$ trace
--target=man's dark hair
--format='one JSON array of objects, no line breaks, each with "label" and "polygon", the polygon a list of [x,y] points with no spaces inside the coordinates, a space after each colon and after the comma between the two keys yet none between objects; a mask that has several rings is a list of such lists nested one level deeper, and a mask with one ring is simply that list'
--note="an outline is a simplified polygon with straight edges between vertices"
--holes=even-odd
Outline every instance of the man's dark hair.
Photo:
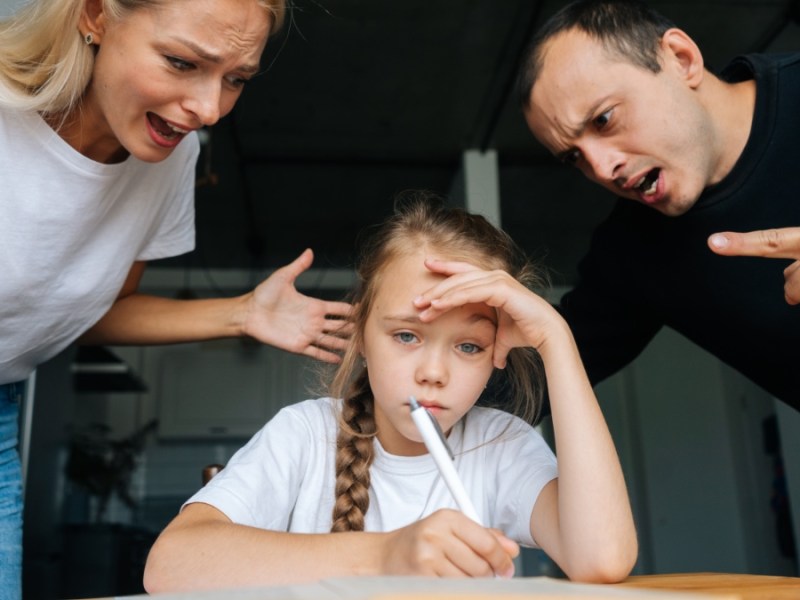
[{"label": "man's dark hair", "polygon": [[583,32],[600,42],[606,51],[645,69],[658,73],[661,69],[658,57],[659,43],[664,33],[676,25],[642,2],[631,0],[580,0],[568,4],[549,19],[538,31],[525,51],[523,63],[518,75],[516,89],[519,103],[524,109],[528,105],[530,94],[543,66],[544,48],[548,41],[560,33],[575,29]]}]

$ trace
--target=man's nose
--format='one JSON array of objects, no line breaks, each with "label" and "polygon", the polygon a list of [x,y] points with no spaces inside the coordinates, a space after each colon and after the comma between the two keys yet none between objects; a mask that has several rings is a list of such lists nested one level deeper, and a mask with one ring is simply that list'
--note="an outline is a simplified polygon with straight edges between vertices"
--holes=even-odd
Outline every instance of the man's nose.
[{"label": "man's nose", "polygon": [[606,146],[594,143],[588,145],[582,149],[583,158],[590,171],[589,176],[596,181],[604,183],[612,183],[620,177],[624,163],[624,157],[621,153]]}]

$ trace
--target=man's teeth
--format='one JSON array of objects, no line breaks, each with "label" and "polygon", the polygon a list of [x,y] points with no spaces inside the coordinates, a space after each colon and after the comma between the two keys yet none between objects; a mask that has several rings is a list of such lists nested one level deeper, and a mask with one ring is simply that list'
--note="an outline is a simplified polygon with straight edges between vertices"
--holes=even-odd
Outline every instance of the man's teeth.
[{"label": "man's teeth", "polygon": [[[651,195],[655,193],[657,189],[658,177],[658,173],[651,172],[641,178],[634,187],[634,188],[638,190],[645,195]],[[646,189],[644,186],[648,184],[649,181],[649,185]]]}]

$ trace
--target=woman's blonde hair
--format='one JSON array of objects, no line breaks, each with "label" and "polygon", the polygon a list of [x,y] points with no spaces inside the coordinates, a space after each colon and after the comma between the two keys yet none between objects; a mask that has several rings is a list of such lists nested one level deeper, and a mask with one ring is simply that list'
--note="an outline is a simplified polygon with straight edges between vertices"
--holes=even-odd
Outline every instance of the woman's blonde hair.
[{"label": "woman's blonde hair", "polygon": [[[541,279],[520,249],[506,233],[490,224],[484,217],[469,213],[460,208],[447,207],[440,198],[422,191],[399,198],[394,214],[374,231],[361,247],[356,269],[358,284],[351,300],[354,306],[352,339],[335,374],[329,390],[330,396],[343,399],[337,442],[335,501],[331,531],[359,531],[364,529],[364,517],[369,505],[370,466],[373,459],[373,441],[377,431],[374,416],[373,396],[369,384],[366,367],[361,358],[365,325],[387,266],[399,257],[406,256],[424,247],[444,258],[466,261],[485,269],[502,269],[531,289],[542,284]],[[532,423],[538,415],[542,394],[542,364],[537,352],[531,348],[515,348],[509,355],[505,372],[496,370],[492,377],[506,377],[504,390],[511,400],[502,405]]]},{"label": "woman's blonde hair", "polygon": [[[78,28],[80,19],[86,0],[31,0],[10,17],[0,21],[0,105],[14,109],[36,111],[46,114],[61,114],[69,112],[78,105],[90,81],[94,64],[94,48],[85,43]],[[170,0],[103,0],[105,12],[117,18],[136,10],[165,3]],[[272,33],[278,30],[284,21],[286,9],[285,0],[257,0],[273,17]]]}]

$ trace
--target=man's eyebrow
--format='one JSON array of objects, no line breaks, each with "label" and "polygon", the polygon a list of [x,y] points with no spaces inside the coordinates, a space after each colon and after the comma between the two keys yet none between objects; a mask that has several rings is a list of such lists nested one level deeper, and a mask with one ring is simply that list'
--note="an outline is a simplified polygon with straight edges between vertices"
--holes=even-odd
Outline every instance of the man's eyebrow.
[{"label": "man's eyebrow", "polygon": [[[571,127],[566,124],[562,126],[569,139],[576,139],[580,137],[586,129],[589,123],[594,119],[595,115],[600,108],[609,99],[603,96],[590,106],[585,113],[576,126]],[[571,146],[566,150],[555,154],[556,158],[562,162],[566,162],[570,154],[575,150],[575,146]]]},{"label": "man's eyebrow", "polygon": [[[205,49],[191,40],[181,38],[177,38],[177,41],[186,46],[202,59],[215,64],[219,64],[224,60],[220,56],[210,51]],[[258,72],[260,68],[258,64],[244,64],[236,68],[239,71],[249,74],[253,74]]]}]

